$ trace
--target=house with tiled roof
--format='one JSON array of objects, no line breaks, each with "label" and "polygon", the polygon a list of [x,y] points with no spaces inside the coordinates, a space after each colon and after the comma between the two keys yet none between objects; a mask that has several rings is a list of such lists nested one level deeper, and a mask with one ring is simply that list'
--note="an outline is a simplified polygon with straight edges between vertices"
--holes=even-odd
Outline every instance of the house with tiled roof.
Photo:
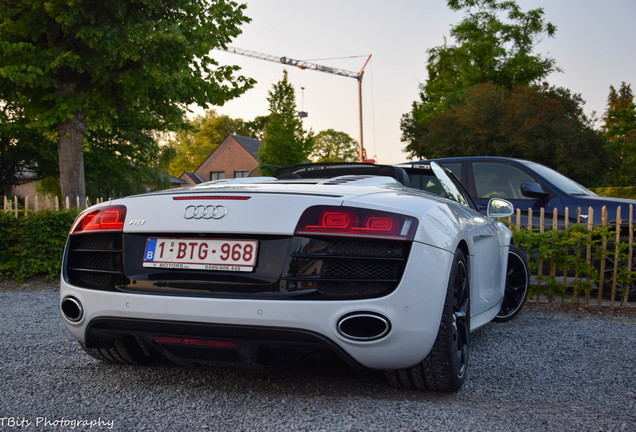
[{"label": "house with tiled roof", "polygon": [[185,172],[179,177],[191,185],[213,180],[232,178],[246,177],[255,169],[259,166],[258,152],[262,145],[259,140],[238,135],[230,134],[223,141],[201,164],[194,172]]}]

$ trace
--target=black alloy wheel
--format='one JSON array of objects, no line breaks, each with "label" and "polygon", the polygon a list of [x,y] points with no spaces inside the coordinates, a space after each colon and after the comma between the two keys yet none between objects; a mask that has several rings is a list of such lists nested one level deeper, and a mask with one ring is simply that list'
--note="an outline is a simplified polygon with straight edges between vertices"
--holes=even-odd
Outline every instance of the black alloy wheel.
[{"label": "black alloy wheel", "polygon": [[394,386],[411,389],[450,392],[459,390],[465,381],[467,372],[470,341],[470,303],[469,272],[467,260],[462,250],[458,249],[455,254],[451,269],[439,330],[434,344],[431,350],[424,360],[414,366],[408,368],[386,372],[387,379]]},{"label": "black alloy wheel", "polygon": [[520,311],[525,303],[528,296],[529,286],[529,271],[525,255],[523,251],[516,247],[511,245],[509,250],[506,276],[504,297],[501,308],[494,320],[497,322],[505,322],[514,318]]},{"label": "black alloy wheel", "polygon": [[455,303],[455,309],[452,319],[452,338],[455,345],[454,353],[455,359],[454,364],[456,377],[465,377],[468,360],[469,342],[470,337],[469,310],[468,272],[465,260],[461,260],[457,262],[454,291]]}]

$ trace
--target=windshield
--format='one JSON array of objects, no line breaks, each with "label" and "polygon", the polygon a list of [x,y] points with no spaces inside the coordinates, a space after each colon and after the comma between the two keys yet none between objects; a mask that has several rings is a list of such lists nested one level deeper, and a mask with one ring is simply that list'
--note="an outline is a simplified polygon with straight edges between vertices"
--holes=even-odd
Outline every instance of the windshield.
[{"label": "windshield", "polygon": [[470,206],[459,188],[445,170],[435,162],[431,162],[430,165],[446,195],[448,198],[466,206]]},{"label": "windshield", "polygon": [[405,167],[410,181],[410,187],[425,191],[446,198],[450,199],[476,210],[477,209],[470,197],[461,184],[451,172],[445,168],[434,163],[417,165],[410,167]]},{"label": "windshield", "polygon": [[566,194],[578,196],[597,196],[596,194],[588,189],[565,176],[545,166],[535,163],[528,163],[527,166],[553,184]]}]

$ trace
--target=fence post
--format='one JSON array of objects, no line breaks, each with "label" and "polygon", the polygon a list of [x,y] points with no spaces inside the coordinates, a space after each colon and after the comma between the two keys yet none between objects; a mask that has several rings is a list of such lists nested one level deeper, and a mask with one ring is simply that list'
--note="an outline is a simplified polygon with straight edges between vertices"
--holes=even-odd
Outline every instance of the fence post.
[{"label": "fence post", "polygon": [[[633,221],[633,206],[634,205],[630,204],[629,208],[629,212],[628,221],[629,219],[628,228],[628,248],[627,271],[630,272],[634,269],[632,268],[633,252],[634,228]],[[627,306],[629,294],[629,287],[624,290],[623,297],[623,306]]]},{"label": "fence post", "polygon": [[17,219],[18,217],[18,200],[16,195],[14,195],[14,214]]},{"label": "fence post", "polygon": [[614,307],[617,286],[618,268],[619,257],[620,241],[620,227],[622,222],[621,219],[621,206],[618,206],[616,210],[616,229],[614,259],[613,278],[612,285],[612,289],[610,299],[610,307]]},{"label": "fence post", "polygon": [[[558,210],[556,207],[553,210],[552,225],[552,229],[555,233],[558,229]],[[555,281],[556,279],[556,264],[554,260],[554,258],[551,259],[550,268],[550,275],[551,281]],[[564,301],[564,299],[562,295],[561,297],[561,303],[565,302]],[[554,248],[554,243],[552,243],[552,248]],[[550,300],[551,298],[551,293],[549,298]]]},{"label": "fence post", "polygon": [[[592,236],[591,232],[593,228],[594,212],[593,208],[590,206],[588,210],[587,229],[589,233],[588,238],[586,249],[586,263],[591,266],[592,242]],[[589,289],[586,295],[585,305],[588,305],[591,299]]]},{"label": "fence post", "polygon": [[[569,208],[565,206],[564,213],[564,228],[566,231],[569,227]],[[566,268],[562,269],[563,273],[563,283],[564,287],[567,287],[567,276],[568,270],[569,269]],[[564,297],[562,297],[562,304],[564,301]]]},{"label": "fence post", "polygon": [[[540,209],[539,226],[539,233],[542,234],[545,232],[545,210],[542,206]],[[537,282],[539,288],[542,284],[541,280],[543,267],[543,259],[538,259],[538,271],[537,276],[538,280]],[[536,303],[540,303],[540,290],[537,290],[536,299]]]},{"label": "fence post", "polygon": [[[580,282],[579,271],[577,267],[575,270],[574,278],[575,282],[575,286],[579,286],[580,288]],[[581,220],[581,208],[577,206],[577,212],[576,225],[580,224]],[[574,290],[573,298],[573,302],[578,305],[578,290]],[[581,257],[582,251],[577,251],[578,257],[579,258]]]},{"label": "fence post", "polygon": [[[602,305],[602,299],[603,287],[605,280],[606,257],[607,245],[607,237],[603,231],[602,238],[602,246],[601,255],[600,270],[599,279],[598,294],[597,305],[600,306]],[[602,210],[602,214],[601,223],[604,228],[607,223],[607,209],[604,205],[601,210]]]}]

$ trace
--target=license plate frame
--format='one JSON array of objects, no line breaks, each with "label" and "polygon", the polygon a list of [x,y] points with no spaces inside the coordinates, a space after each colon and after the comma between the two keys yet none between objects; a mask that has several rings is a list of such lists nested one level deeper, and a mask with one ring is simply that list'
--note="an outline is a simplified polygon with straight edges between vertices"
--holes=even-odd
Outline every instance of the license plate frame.
[{"label": "license plate frame", "polygon": [[253,272],[257,262],[258,240],[245,239],[193,238],[159,237],[149,237],[146,241],[142,262],[142,267],[170,270],[197,270],[239,272]]}]

